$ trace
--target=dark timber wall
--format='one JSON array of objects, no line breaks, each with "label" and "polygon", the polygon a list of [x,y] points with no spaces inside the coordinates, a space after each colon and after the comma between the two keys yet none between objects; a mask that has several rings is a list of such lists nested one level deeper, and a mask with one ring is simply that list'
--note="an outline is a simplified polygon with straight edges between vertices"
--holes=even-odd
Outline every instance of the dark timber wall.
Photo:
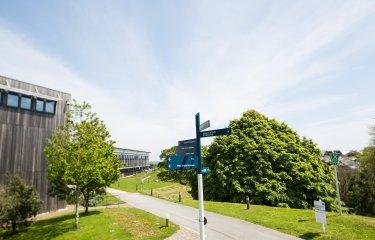
[{"label": "dark timber wall", "polygon": [[[48,182],[46,179],[46,164],[44,150],[47,143],[47,138],[50,138],[59,125],[63,124],[65,120],[65,115],[67,108],[67,103],[71,98],[70,94],[65,93],[34,85],[0,76],[0,89],[2,92],[2,102],[0,106],[0,182],[5,180],[7,174],[21,173],[25,180],[30,184],[34,185],[40,195],[43,202],[43,206],[41,212],[45,212],[65,207],[66,203],[55,198],[48,197]],[[8,92],[16,92],[20,95],[24,95],[29,96],[33,94],[32,99],[47,98],[56,100],[55,110],[54,114],[43,113],[25,109],[6,107],[5,97]]]}]

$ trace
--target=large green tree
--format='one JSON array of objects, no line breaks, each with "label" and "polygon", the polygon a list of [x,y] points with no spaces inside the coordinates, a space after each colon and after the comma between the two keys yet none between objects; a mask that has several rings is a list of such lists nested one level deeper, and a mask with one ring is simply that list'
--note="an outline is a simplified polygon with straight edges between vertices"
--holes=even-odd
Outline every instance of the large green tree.
[{"label": "large green tree", "polygon": [[[312,208],[314,199],[325,201],[327,209],[336,209],[335,191],[333,187],[334,176],[330,168],[321,161],[319,155],[320,151],[312,141],[305,138],[300,138],[298,134],[285,124],[269,118],[253,110],[244,113],[240,119],[231,121],[232,135],[216,137],[208,149],[208,153],[203,162],[212,170],[205,178],[204,190],[206,199],[220,201],[243,202],[246,196],[250,197],[252,203],[274,206],[287,206],[295,208]],[[192,183],[193,192],[196,192],[196,186]]]},{"label": "large green tree", "polygon": [[91,106],[84,102],[80,104],[73,100],[73,104],[67,115],[67,122],[59,130],[55,132],[52,138],[48,140],[49,145],[44,149],[47,156],[47,166],[48,178],[51,184],[50,194],[65,199],[73,198],[75,203],[75,212],[76,214],[75,227],[78,228],[79,220],[78,203],[79,205],[79,196],[83,197],[86,213],[88,210],[88,204],[90,199],[96,194],[102,192],[105,187],[118,180],[120,174],[118,170],[120,163],[119,159],[113,154],[114,150],[114,141],[110,141],[110,135],[104,123],[94,113],[90,111]]}]

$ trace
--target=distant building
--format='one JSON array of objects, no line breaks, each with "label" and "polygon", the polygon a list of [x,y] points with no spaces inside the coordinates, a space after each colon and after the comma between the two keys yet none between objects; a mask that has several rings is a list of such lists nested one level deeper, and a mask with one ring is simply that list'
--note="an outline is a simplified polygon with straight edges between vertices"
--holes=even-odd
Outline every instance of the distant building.
[{"label": "distant building", "polygon": [[150,168],[149,159],[149,154],[150,152],[145,151],[137,150],[122,148],[115,148],[114,154],[115,153],[116,154],[123,165],[124,166],[119,169],[123,177],[124,176],[129,175],[146,170],[146,169]]},{"label": "distant building", "polygon": [[55,130],[61,125],[65,123],[66,112],[71,98],[70,94],[27,83],[1,76],[0,77],[0,183],[5,180],[7,174],[21,173],[24,178],[28,183],[33,185],[39,193],[43,204],[41,212],[45,212],[65,207],[67,203],[48,196],[49,183],[46,178],[46,159],[44,149],[47,144],[47,138],[51,138]]}]

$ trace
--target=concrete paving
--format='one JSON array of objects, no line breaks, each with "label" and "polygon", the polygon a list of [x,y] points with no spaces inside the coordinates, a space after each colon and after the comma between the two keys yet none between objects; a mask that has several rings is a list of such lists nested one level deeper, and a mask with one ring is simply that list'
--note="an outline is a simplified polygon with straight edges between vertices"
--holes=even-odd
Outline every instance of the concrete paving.
[{"label": "concrete paving", "polygon": [[[142,209],[163,218],[168,214],[170,215],[171,221],[183,227],[182,232],[180,231],[171,237],[170,240],[178,239],[181,240],[185,240],[199,239],[198,209],[170,202],[160,199],[135,193],[129,193],[122,191],[108,188],[107,191],[112,194],[118,195],[120,199],[137,208]],[[292,236],[267,228],[241,220],[206,211],[205,214],[208,222],[205,228],[207,240],[225,240],[230,239],[247,240],[258,240],[262,239],[271,240],[296,240],[300,238]],[[176,234],[182,234],[179,236]]]}]

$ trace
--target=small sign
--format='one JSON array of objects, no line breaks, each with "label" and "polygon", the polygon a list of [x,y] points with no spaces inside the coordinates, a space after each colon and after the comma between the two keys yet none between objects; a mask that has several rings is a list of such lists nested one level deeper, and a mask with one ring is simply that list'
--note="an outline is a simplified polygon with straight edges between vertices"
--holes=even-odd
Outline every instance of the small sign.
[{"label": "small sign", "polygon": [[178,142],[178,146],[194,145],[196,145],[196,139],[189,139],[187,140],[182,140]]},{"label": "small sign", "polygon": [[339,157],[340,157],[339,153],[334,151],[334,152],[331,153],[330,158],[333,165],[338,165],[339,161]]},{"label": "small sign", "polygon": [[209,167],[203,167],[202,170],[202,174],[206,174],[210,172],[210,171]]},{"label": "small sign", "polygon": [[198,161],[196,156],[172,156],[167,158],[167,168],[168,170],[172,170],[191,169],[198,168]]},{"label": "small sign", "polygon": [[321,201],[314,201],[314,205],[315,213],[316,222],[323,223],[321,224],[326,224],[326,218],[325,203]]},{"label": "small sign", "polygon": [[185,146],[177,146],[176,149],[176,155],[179,156],[196,155],[197,155],[197,151],[196,146],[192,146],[189,145]]},{"label": "small sign", "polygon": [[210,120],[207,120],[207,121],[201,124],[199,128],[200,131],[204,131],[202,130],[206,129],[210,127]]},{"label": "small sign", "polygon": [[222,128],[224,129],[220,129],[212,130],[208,131],[200,132],[200,137],[209,137],[222,135],[226,135],[231,134],[231,128]]}]

